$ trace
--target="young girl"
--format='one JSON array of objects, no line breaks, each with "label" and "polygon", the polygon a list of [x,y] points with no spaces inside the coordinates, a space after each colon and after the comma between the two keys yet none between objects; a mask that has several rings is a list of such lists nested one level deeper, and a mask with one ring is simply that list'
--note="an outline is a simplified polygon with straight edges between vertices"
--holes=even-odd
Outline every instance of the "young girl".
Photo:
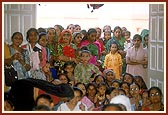
[{"label": "young girl", "polygon": [[69,24],[66,29],[70,30],[71,34],[75,33],[74,32],[75,27],[74,24]]},{"label": "young girl", "polygon": [[82,82],[86,84],[89,83],[90,78],[93,73],[96,73],[97,75],[100,74],[101,74],[101,73],[98,68],[98,67],[94,65],[89,63],[90,55],[91,57],[90,51],[86,50],[83,50],[81,53],[80,58],[81,56],[81,60],[82,62],[76,65],[74,72],[74,75],[76,82]]},{"label": "young girl", "polygon": [[39,35],[38,43],[41,47],[42,52],[41,50],[42,56],[42,57],[40,61],[40,66],[42,67],[47,63],[45,62],[49,61],[49,52],[47,51],[49,51],[47,47],[46,46],[48,41],[47,36],[47,34],[43,32],[39,33]]},{"label": "young girl", "polygon": [[110,69],[106,69],[106,71],[105,69],[103,73],[106,80],[106,85],[109,89],[110,88],[113,80],[116,79],[115,76],[114,72],[112,72],[114,71]]},{"label": "young girl", "polygon": [[74,25],[75,29],[74,27],[74,32],[80,32],[81,30],[81,26],[77,24]]},{"label": "young girl", "polygon": [[131,33],[130,31],[126,31],[122,34],[124,34],[125,41],[124,46],[124,51],[127,51],[131,46],[132,48],[131,37],[130,39]]},{"label": "young girl", "polygon": [[131,103],[131,107],[132,111],[141,111],[142,107],[142,98],[140,94],[140,88],[138,84],[134,83],[130,85],[130,93],[132,97],[130,99]]},{"label": "young girl", "polygon": [[36,102],[36,106],[42,105],[46,105],[48,107],[52,110],[54,109],[54,105],[53,100],[51,96],[47,94],[40,94],[35,101]]},{"label": "young girl", "polygon": [[73,86],[75,82],[74,76],[74,72],[75,64],[74,62],[67,61],[69,62],[65,62],[63,68],[64,72],[68,77],[70,81],[69,83],[73,84],[71,85]]},{"label": "young girl", "polygon": [[81,42],[80,48],[81,47],[82,49],[83,46],[87,46],[89,50],[91,53],[91,57],[89,61],[89,63],[91,63],[95,65],[97,65],[97,61],[100,50],[99,52],[100,47],[99,49],[98,44],[95,43],[96,38],[97,34],[97,33],[96,29],[92,28],[88,30],[87,35],[87,39],[83,39]]},{"label": "young girl", "polygon": [[94,102],[94,98],[96,94],[97,90],[96,85],[93,83],[91,82],[87,84],[86,87],[86,95],[90,100],[90,101]]},{"label": "young girl", "polygon": [[96,108],[102,106],[104,101],[105,101],[105,96],[106,86],[105,82],[100,82],[98,85],[97,89],[97,93],[94,99],[94,103]]},{"label": "young girl", "polygon": [[104,33],[103,40],[104,46],[106,44],[111,37],[111,31],[109,31],[105,30]]},{"label": "young girl", "polygon": [[84,83],[79,82],[75,84],[75,86],[81,89],[83,93],[83,95],[81,101],[82,102],[87,106],[88,110],[89,111],[90,111],[94,108],[94,104],[86,95],[86,87]]},{"label": "young girl", "polygon": [[111,44],[111,48],[110,51],[111,49],[110,53],[105,56],[104,64],[104,68],[107,69],[112,69],[114,72],[117,80],[118,79],[119,79],[119,81],[122,74],[122,58],[120,54],[118,52],[118,46],[116,42],[114,42]]}]

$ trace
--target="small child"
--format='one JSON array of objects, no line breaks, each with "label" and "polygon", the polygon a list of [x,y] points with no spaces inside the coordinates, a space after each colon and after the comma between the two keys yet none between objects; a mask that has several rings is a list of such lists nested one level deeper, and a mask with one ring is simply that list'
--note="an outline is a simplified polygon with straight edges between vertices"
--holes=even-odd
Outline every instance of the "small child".
[{"label": "small child", "polygon": [[111,47],[110,52],[110,53],[105,56],[104,64],[104,68],[107,69],[112,69],[114,72],[116,76],[116,79],[119,79],[119,81],[122,74],[122,67],[123,63],[122,62],[122,58],[120,54],[118,52],[118,46],[116,42],[112,42],[111,46],[109,47]]},{"label": "small child", "polygon": [[102,106],[105,100],[105,96],[106,86],[105,82],[100,82],[98,85],[97,89],[97,93],[94,99],[94,103],[96,108],[98,108]]},{"label": "small child", "polygon": [[131,46],[132,48],[131,37],[130,39],[131,33],[130,31],[126,31],[123,33],[125,40],[124,47],[124,51],[127,51]]},{"label": "small child", "polygon": [[54,105],[53,100],[51,96],[47,94],[42,94],[40,95],[39,95],[35,101],[36,102],[36,106],[44,105],[47,106],[52,110],[54,109]]},{"label": "small child", "polygon": [[93,73],[96,73],[96,75],[101,74],[101,73],[98,67],[90,63],[89,62],[90,57],[91,55],[90,51],[86,50],[83,50],[80,55],[81,59],[81,63],[77,64],[74,70],[74,77],[77,83],[78,82],[82,82],[86,84],[89,83],[90,78]]},{"label": "small child", "polygon": [[74,85],[79,88],[80,88],[83,93],[83,95],[81,101],[83,103],[87,106],[88,110],[88,111],[92,111],[93,107],[94,109],[94,104],[86,95],[86,87],[84,83],[79,82]]},{"label": "small child", "polygon": [[69,62],[65,62],[63,66],[64,73],[67,75],[70,81],[69,83],[73,84],[71,85],[73,86],[75,82],[74,75],[75,63],[71,61],[67,61]]}]

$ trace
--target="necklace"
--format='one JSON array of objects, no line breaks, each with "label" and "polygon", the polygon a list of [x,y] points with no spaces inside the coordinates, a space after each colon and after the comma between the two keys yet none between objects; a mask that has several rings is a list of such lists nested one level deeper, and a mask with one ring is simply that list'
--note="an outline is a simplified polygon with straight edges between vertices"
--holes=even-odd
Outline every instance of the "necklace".
[{"label": "necklace", "polygon": [[100,101],[104,99],[105,97],[105,95],[104,95],[99,96],[98,94],[98,98]]}]

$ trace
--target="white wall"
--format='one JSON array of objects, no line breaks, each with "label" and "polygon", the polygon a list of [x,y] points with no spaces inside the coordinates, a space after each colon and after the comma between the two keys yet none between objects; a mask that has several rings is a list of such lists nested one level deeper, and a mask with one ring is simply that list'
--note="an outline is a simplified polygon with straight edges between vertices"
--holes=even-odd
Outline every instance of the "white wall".
[{"label": "white wall", "polygon": [[72,23],[73,24],[77,24],[81,25],[82,29],[87,29],[91,27],[98,27],[103,28],[103,26],[108,24],[109,26],[110,24],[113,29],[116,26],[126,27],[131,31],[132,35],[132,36],[136,33],[140,33],[143,28],[148,29],[149,27],[149,3],[122,3],[108,2],[110,3],[104,3],[104,6],[103,6],[91,13],[91,9],[92,8],[88,9],[86,3],[61,3],[57,2],[50,4],[47,3],[38,5],[37,6],[37,28],[40,27],[45,27],[43,28],[52,27],[56,24],[59,24],[66,28],[68,24]]}]

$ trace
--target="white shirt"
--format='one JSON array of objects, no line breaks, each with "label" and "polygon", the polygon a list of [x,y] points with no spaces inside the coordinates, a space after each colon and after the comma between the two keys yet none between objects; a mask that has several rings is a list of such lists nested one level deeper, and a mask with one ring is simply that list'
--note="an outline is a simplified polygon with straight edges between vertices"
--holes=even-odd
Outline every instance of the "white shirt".
[{"label": "white shirt", "polygon": [[[57,111],[71,111],[67,105],[68,104],[64,103],[59,106]],[[80,105],[81,103],[85,106],[85,110],[86,112],[88,108],[87,107],[87,106],[80,101],[79,101],[72,111],[83,111],[80,109]]]}]

